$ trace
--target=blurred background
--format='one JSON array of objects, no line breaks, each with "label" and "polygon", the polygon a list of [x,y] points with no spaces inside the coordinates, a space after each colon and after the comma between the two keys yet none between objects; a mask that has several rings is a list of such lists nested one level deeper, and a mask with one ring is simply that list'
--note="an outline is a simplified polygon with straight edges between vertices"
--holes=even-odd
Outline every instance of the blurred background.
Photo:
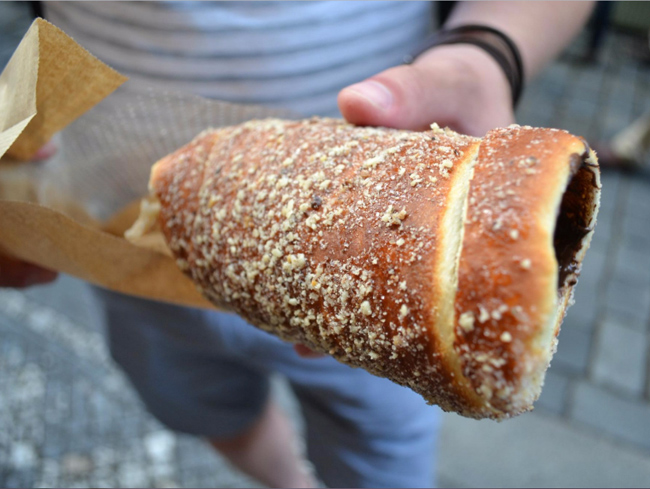
[{"label": "blurred background", "polygon": [[[628,170],[604,168],[601,209],[594,241],[585,261],[575,299],[561,330],[559,346],[534,412],[503,423],[479,422],[445,414],[438,466],[438,485],[452,487],[509,487],[542,486],[641,487],[650,485],[650,163],[646,152],[645,167]],[[0,487],[107,487],[116,486],[249,487],[255,484],[231,468],[200,440],[170,432],[146,413],[122,374],[112,364],[103,343],[98,310],[86,285],[65,275],[53,285],[22,291],[0,289]],[[650,110],[650,2],[600,3],[589,25],[562,57],[526,88],[518,113],[518,123],[567,129],[594,144],[606,144]],[[0,2],[0,67],[4,67],[32,20],[28,3]],[[279,378],[275,392],[299,422],[299,414],[287,389]]]}]

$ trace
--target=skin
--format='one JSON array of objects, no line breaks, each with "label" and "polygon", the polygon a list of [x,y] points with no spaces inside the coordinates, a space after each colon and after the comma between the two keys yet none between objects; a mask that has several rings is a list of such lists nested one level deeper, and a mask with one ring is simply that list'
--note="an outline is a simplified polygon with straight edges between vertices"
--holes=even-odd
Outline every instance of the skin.
[{"label": "skin", "polygon": [[[0,287],[24,288],[36,285],[40,285],[52,282],[57,279],[58,273],[14,258],[0,252]],[[49,142],[38,150],[32,158],[34,162],[47,160],[56,153],[56,146],[51,142]]]},{"label": "skin", "polygon": [[[421,55],[411,65],[394,67],[342,90],[338,97],[339,109],[348,122],[360,125],[382,126],[416,130],[427,129],[432,122],[475,136],[482,136],[491,128],[512,124],[515,120],[509,85],[498,64],[479,48],[467,45],[438,46]],[[527,81],[533,77],[568,44],[583,26],[593,7],[593,2],[459,2],[445,27],[467,24],[482,24],[498,28],[510,36],[520,48]],[[304,470],[304,463],[294,449],[295,434],[290,422],[271,400],[260,419],[242,434],[226,440],[209,440],[214,447],[240,469],[272,487],[315,487],[315,479]],[[0,286],[25,286],[52,281],[56,273],[0,256]],[[321,356],[298,344],[295,352],[304,357]],[[49,150],[44,150],[39,156],[47,156]]]},{"label": "skin", "polygon": [[[418,130],[427,129],[432,122],[475,136],[483,136],[489,129],[510,124],[515,120],[510,98],[510,88],[501,69],[494,59],[477,47],[466,45],[448,45],[433,48],[416,59],[411,65],[394,67],[341,91],[338,98],[339,108],[346,119],[354,124],[381,126]],[[460,2],[454,10],[445,26],[449,28],[465,24],[481,24],[497,28],[511,37],[520,49],[526,80],[530,80],[573,39],[585,23],[593,7],[593,2],[527,2]]]}]

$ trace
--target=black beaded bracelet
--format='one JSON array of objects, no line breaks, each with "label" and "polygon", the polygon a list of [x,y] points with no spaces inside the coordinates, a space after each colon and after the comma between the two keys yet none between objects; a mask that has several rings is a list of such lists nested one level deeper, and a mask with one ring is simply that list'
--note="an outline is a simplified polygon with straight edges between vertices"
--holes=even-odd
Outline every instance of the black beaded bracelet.
[{"label": "black beaded bracelet", "polygon": [[440,30],[425,40],[419,48],[411,55],[405,57],[404,62],[409,65],[419,56],[434,46],[454,44],[471,44],[480,48],[493,57],[502,69],[511,87],[513,107],[517,105],[523,91],[524,79],[523,65],[520,53],[517,47],[510,37],[497,29],[488,26],[478,25],[464,25],[448,30]]}]

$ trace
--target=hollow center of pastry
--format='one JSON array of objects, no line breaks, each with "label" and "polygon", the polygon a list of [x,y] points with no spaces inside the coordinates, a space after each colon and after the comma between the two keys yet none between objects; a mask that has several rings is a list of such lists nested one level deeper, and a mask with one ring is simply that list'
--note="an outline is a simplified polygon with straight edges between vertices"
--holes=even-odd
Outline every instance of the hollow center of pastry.
[{"label": "hollow center of pastry", "polygon": [[578,254],[583,246],[583,238],[593,229],[591,223],[595,205],[597,183],[595,178],[586,161],[586,155],[582,156],[575,154],[572,158],[573,175],[563,196],[557,219],[554,237],[554,248],[559,267],[558,286],[558,291],[562,294],[565,288],[576,284],[579,268]]}]

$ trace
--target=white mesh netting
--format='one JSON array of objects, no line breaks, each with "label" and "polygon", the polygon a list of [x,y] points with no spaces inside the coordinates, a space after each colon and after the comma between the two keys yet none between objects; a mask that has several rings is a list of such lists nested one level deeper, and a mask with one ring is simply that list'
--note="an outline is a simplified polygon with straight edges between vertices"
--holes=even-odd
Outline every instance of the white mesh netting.
[{"label": "white mesh netting", "polygon": [[128,81],[114,93],[62,131],[56,139],[58,151],[55,157],[29,172],[35,180],[39,203],[66,212],[71,203],[82,208],[94,218],[103,221],[129,203],[146,195],[150,168],[157,160],[184,145],[206,128],[232,125],[256,118],[277,117],[290,118],[296,116],[287,111],[256,106],[241,105],[202,98],[198,96],[155,89],[134,81]]}]

